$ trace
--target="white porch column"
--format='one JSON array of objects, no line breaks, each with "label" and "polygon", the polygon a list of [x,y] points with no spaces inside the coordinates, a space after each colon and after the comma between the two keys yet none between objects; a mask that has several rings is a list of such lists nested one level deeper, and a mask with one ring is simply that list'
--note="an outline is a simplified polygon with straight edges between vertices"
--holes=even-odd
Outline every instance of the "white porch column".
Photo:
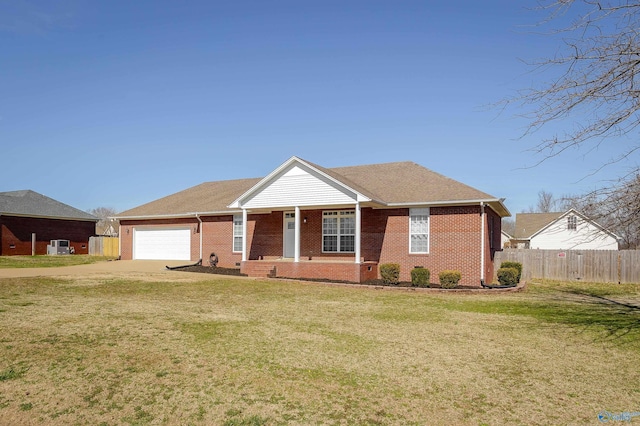
[{"label": "white porch column", "polygon": [[361,211],[360,204],[356,202],[355,211],[355,263],[358,264],[360,263],[361,255]]},{"label": "white porch column", "polygon": [[243,225],[242,230],[242,260],[243,262],[247,260],[247,216],[248,218],[247,210],[243,208],[242,211],[242,221]]},{"label": "white porch column", "polygon": [[300,214],[300,207],[296,205],[295,210],[295,233],[294,242],[295,240],[294,247],[294,262],[300,262],[300,219],[301,221]]}]

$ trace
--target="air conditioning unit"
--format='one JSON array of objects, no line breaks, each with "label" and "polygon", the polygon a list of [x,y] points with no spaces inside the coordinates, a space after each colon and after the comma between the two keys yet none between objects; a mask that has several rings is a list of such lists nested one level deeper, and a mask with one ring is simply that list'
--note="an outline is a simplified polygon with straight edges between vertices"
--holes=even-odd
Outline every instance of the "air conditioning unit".
[{"label": "air conditioning unit", "polygon": [[70,240],[65,240],[60,239],[56,240],[50,240],[50,244],[47,247],[47,255],[63,255],[73,253],[72,248],[70,245]]}]

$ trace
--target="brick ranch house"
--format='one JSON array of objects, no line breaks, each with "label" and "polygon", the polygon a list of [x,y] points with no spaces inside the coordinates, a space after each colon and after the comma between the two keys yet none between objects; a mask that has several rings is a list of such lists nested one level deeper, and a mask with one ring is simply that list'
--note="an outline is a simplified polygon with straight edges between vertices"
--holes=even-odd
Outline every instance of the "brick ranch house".
[{"label": "brick ranch house", "polygon": [[22,191],[0,192],[0,255],[4,256],[13,255],[46,255],[50,240],[59,239],[69,240],[76,254],[88,254],[88,246],[89,238],[94,235],[97,218],[90,214],[30,190],[20,190]]},{"label": "brick ranch house", "polygon": [[440,270],[459,269],[462,274],[461,285],[481,286],[481,281],[491,281],[494,273],[494,252],[501,249],[501,218],[510,215],[502,200],[410,162],[400,162],[328,169],[293,156],[264,178],[208,182],[126,211],[117,216],[120,222],[121,259],[172,259],[207,263],[214,252],[221,267],[237,267],[250,276],[273,276],[295,278],[319,278],[360,282],[379,277],[379,265],[385,263],[401,264],[401,280],[410,281],[410,271],[416,266],[428,267],[436,281]]}]

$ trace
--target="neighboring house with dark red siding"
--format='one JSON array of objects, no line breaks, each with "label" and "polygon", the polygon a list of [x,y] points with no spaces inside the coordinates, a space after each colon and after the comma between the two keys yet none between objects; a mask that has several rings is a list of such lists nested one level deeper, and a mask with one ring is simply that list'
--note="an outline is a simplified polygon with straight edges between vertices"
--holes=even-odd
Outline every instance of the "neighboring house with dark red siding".
[{"label": "neighboring house with dark red siding", "polygon": [[416,266],[428,267],[435,282],[440,271],[452,269],[462,271],[461,285],[481,286],[481,281],[492,279],[494,270],[494,252],[501,249],[501,218],[510,215],[502,200],[411,162],[390,163],[328,169],[293,156],[264,178],[207,182],[118,214],[122,259],[157,259],[195,261],[202,259],[205,265],[214,252],[219,266],[238,267],[251,276],[271,276],[327,279],[360,282],[379,277],[379,264],[400,263],[402,280],[410,280],[410,271]]},{"label": "neighboring house with dark red siding", "polygon": [[[11,255],[43,255],[47,255],[47,247],[51,240],[58,239],[69,240],[76,254],[88,254],[88,246],[89,238],[95,234],[95,227],[98,219],[92,215],[50,198],[30,190],[0,192],[0,255],[4,256]],[[35,248],[33,243],[35,238]]]}]

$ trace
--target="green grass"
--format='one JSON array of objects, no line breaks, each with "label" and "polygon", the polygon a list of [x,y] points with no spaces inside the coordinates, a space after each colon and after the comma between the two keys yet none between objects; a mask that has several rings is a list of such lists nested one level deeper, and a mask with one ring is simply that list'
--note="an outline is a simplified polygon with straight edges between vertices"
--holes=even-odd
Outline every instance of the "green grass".
[{"label": "green grass", "polygon": [[0,418],[11,424],[168,424],[271,425],[304,424],[366,425],[481,424],[596,424],[598,411],[629,412],[638,410],[640,374],[636,365],[640,354],[640,286],[542,282],[529,284],[525,292],[510,293],[451,294],[380,290],[317,284],[208,277],[177,272],[134,281],[125,277],[29,278],[0,280]]},{"label": "green grass", "polygon": [[582,329],[589,329],[601,338],[613,339],[618,344],[623,343],[636,344],[640,339],[640,285],[631,284],[565,283],[553,282],[534,282],[530,284],[525,297],[516,298],[505,303],[505,299],[487,300],[481,297],[470,301],[450,300],[445,304],[451,309],[479,313],[527,316],[551,324],[560,324]]},{"label": "green grass", "polygon": [[112,258],[101,256],[77,255],[64,255],[50,256],[39,255],[35,256],[0,256],[0,268],[44,268],[51,267],[72,266],[84,264],[90,264],[111,259]]}]

